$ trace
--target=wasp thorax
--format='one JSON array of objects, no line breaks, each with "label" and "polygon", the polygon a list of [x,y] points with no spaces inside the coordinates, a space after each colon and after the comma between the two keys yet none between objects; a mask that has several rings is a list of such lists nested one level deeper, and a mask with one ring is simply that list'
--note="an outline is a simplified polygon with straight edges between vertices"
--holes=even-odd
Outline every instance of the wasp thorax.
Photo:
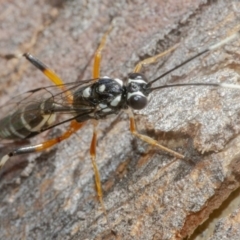
[{"label": "wasp thorax", "polygon": [[146,92],[147,88],[146,89],[147,84],[146,79],[144,75],[139,73],[131,73],[128,75],[127,92],[127,102],[130,107],[137,110],[143,109],[147,105],[148,101],[147,94]]}]

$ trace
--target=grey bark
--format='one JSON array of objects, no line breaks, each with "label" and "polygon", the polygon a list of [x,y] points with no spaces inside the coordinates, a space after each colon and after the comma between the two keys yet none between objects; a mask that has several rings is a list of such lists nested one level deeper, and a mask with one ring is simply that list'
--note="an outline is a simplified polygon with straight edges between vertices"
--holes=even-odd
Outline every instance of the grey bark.
[{"label": "grey bark", "polygon": [[[100,170],[104,193],[104,199],[111,227],[107,222],[96,196],[89,152],[92,129],[89,123],[70,139],[60,144],[52,150],[36,156],[23,156],[13,159],[1,174],[0,185],[0,239],[162,239],[166,240],[181,239],[191,235],[200,224],[207,220],[214,209],[220,209],[223,203],[239,186],[239,166],[240,124],[239,120],[240,92],[236,90],[201,87],[164,89],[153,94],[149,107],[135,114],[139,131],[158,140],[162,144],[185,154],[190,158],[190,162],[181,161],[132,137],[128,129],[128,118],[123,114],[116,118],[100,122],[98,130],[99,134],[97,163]],[[60,75],[65,82],[72,82],[81,79],[91,78],[92,57],[102,35],[112,23],[113,27],[103,53],[101,74],[124,79],[139,61],[163,51],[178,43],[180,44],[175,51],[155,64],[146,67],[142,70],[150,80],[178,64],[203,48],[217,42],[239,28],[239,1],[213,1],[119,1],[31,1],[23,1],[0,2],[1,35],[0,46],[1,104],[15,95],[33,88],[49,85],[48,81],[24,59],[7,59],[7,55],[30,51]],[[239,47],[239,39],[192,62],[163,79],[156,84],[191,82],[224,82],[237,84],[239,77]],[[218,222],[214,232],[207,233],[203,239],[222,239],[224,235],[231,239],[238,239],[240,209],[230,210],[225,218]],[[36,158],[36,164],[31,175],[17,184],[8,184],[18,178],[26,160]],[[53,137],[65,130],[64,126],[35,138],[33,142],[42,142],[51,133]]]}]

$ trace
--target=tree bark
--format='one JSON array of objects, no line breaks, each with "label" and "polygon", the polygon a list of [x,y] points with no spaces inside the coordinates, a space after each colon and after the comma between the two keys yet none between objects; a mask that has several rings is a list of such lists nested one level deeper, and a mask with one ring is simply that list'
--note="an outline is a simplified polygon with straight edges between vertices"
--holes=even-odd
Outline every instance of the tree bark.
[{"label": "tree bark", "polygon": [[[180,160],[147,144],[133,138],[128,130],[129,122],[124,113],[116,118],[100,121],[98,131],[97,163],[100,170],[104,193],[104,202],[107,212],[108,224],[96,196],[93,173],[89,153],[89,149],[92,133],[92,127],[89,123],[75,135],[51,150],[37,155],[16,157],[1,171],[0,188],[0,239],[162,239],[166,240],[183,239],[191,235],[194,240],[198,232],[192,233],[204,222],[214,217],[210,214],[215,210],[215,217],[222,209],[226,199],[231,200],[239,187],[240,171],[240,139],[239,135],[240,127],[240,90],[205,87],[186,87],[161,90],[151,95],[151,101],[145,110],[136,112],[136,121],[139,131],[159,141],[159,143],[186,155],[189,161]],[[15,53],[31,52],[54,70],[66,83],[91,78],[93,55],[102,36],[112,24],[113,28],[103,51],[101,67],[101,75],[124,79],[139,61],[164,51],[178,43],[177,49],[154,64],[144,67],[143,72],[151,80],[195,54],[205,47],[217,42],[239,29],[239,2],[194,0],[148,1],[35,1],[21,0],[23,1],[0,2],[1,35],[0,45],[1,105],[16,95],[34,88],[50,85],[47,79],[23,58],[17,59],[8,57]],[[156,86],[173,83],[210,82],[220,82],[238,84],[240,59],[239,52],[240,38],[223,47],[194,60],[156,83]],[[230,208],[212,228],[205,226],[204,239],[221,239],[226,233],[229,239],[239,239],[240,208]],[[36,163],[33,172],[19,184],[9,184],[18,179],[26,161],[35,158]],[[32,141],[38,143],[44,141],[45,137],[55,136],[66,129],[66,124],[47,134],[42,134]]]}]

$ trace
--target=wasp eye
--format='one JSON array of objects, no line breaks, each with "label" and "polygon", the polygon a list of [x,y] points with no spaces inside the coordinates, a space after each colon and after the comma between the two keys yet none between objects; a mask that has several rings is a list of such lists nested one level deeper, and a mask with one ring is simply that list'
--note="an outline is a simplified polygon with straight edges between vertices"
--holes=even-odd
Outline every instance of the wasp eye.
[{"label": "wasp eye", "polygon": [[139,94],[135,94],[131,95],[128,99],[128,105],[132,108],[136,110],[140,110],[144,108],[146,107],[144,106],[146,106],[148,102],[147,97]]}]

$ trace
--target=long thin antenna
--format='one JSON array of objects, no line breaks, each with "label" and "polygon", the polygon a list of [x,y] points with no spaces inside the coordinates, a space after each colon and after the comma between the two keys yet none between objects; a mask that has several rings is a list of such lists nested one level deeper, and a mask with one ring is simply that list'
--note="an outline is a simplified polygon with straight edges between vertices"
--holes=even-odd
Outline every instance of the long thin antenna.
[{"label": "long thin antenna", "polygon": [[[197,58],[205,53],[216,49],[219,48],[229,42],[240,36],[240,30],[230,36],[215,44],[203,50],[195,55],[184,61],[182,63],[167,71],[152,81],[147,84],[147,88],[148,88],[155,82],[160,79],[179,68],[196,58]],[[199,84],[194,84],[197,85],[201,85]],[[204,85],[203,83],[202,85]],[[209,85],[208,83],[207,85]],[[162,86],[161,88],[163,88]]]},{"label": "long thin antenna", "polygon": [[231,84],[221,83],[183,83],[181,84],[176,84],[164,85],[152,88],[148,88],[148,90],[150,90],[150,92],[156,90],[165,88],[176,87],[193,86],[207,86],[220,87],[227,88],[240,89],[240,85]]}]

